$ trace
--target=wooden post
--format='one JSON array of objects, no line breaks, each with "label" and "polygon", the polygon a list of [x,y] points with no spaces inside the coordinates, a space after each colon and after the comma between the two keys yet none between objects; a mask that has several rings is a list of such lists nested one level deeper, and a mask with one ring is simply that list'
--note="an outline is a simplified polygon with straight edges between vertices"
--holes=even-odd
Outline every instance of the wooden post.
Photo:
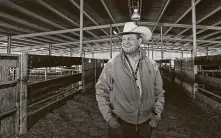
[{"label": "wooden post", "polygon": [[8,36],[7,51],[7,54],[10,54],[11,52],[11,36]]},{"label": "wooden post", "polygon": [[112,59],[112,24],[110,24],[110,59]]},{"label": "wooden post", "polygon": [[83,4],[84,0],[80,0],[80,57],[82,57],[83,53],[83,6],[84,2]]},{"label": "wooden post", "polygon": [[28,72],[28,55],[29,54],[25,53],[21,55],[21,75],[20,79],[21,77],[20,90],[20,134],[24,134],[27,133],[27,88]]},{"label": "wooden post", "polygon": [[191,0],[192,2],[191,1],[192,5],[192,25],[193,39],[193,43],[192,58],[192,65],[193,81],[194,81],[193,84],[193,89],[192,87],[193,93],[193,98],[195,98],[195,77],[196,71],[195,66],[194,62],[195,63],[194,59],[196,56],[196,49],[197,45],[196,40],[196,19],[195,4],[195,0]]}]

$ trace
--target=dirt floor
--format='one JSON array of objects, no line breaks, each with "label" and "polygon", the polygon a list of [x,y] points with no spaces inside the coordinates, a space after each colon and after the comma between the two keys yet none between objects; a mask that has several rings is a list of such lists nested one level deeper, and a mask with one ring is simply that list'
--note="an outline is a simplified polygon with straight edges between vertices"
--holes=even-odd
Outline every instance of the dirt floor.
[{"label": "dirt floor", "polygon": [[[165,82],[166,98],[166,102],[163,114],[158,128],[153,131],[153,138],[221,138],[221,114],[213,111],[213,109],[208,106],[190,98],[188,96],[173,85],[168,86],[168,83]],[[75,96],[73,100],[67,102],[67,104],[60,108],[55,110],[44,118],[34,125],[30,131],[25,135],[20,136],[20,138],[94,138],[107,138],[107,125],[101,115],[98,109],[97,104],[95,100],[95,95],[90,93],[85,95],[81,94]]]}]

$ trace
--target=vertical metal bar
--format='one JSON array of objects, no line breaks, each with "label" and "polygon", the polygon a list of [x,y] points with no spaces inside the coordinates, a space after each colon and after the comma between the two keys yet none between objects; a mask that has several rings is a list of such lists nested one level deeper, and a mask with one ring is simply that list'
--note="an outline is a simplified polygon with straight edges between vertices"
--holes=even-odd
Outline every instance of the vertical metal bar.
[{"label": "vertical metal bar", "polygon": [[194,59],[196,55],[196,45],[197,47],[196,38],[196,19],[195,4],[195,0],[191,0],[192,2],[192,24],[193,28],[192,26],[193,38],[193,43],[192,58],[192,66],[193,80],[194,81],[193,84],[194,84],[193,87],[193,98],[195,98],[195,74],[196,72],[194,63],[195,63]]},{"label": "vertical metal bar", "polygon": [[82,57],[82,64],[81,68],[82,72],[82,91],[84,94],[85,90],[85,65],[86,67],[85,60],[86,62],[85,57]]},{"label": "vertical metal bar", "polygon": [[10,54],[11,52],[11,36],[8,36],[8,40],[7,49],[7,54]]},{"label": "vertical metal bar", "polygon": [[[51,67],[48,68],[47,66],[45,69],[45,81],[46,81],[48,77],[48,73],[49,71],[50,73]],[[53,55],[52,54],[52,44],[49,44],[49,56]]]},{"label": "vertical metal bar", "polygon": [[162,41],[163,37],[163,31],[161,26],[161,61],[163,58],[163,39]]},{"label": "vertical metal bar", "polygon": [[92,58],[94,58],[94,52],[92,52]]},{"label": "vertical metal bar", "polygon": [[110,59],[112,59],[112,24],[110,24]]},{"label": "vertical metal bar", "polygon": [[184,51],[181,52],[181,57],[184,58]]},{"label": "vertical metal bar", "polygon": [[152,59],[154,59],[153,55],[154,51],[153,44],[154,46],[153,41],[152,39]]},{"label": "vertical metal bar", "polygon": [[73,48],[70,48],[70,57],[73,57]]},{"label": "vertical metal bar", "polygon": [[49,44],[49,56],[51,56],[52,52],[52,44]]},{"label": "vertical metal bar", "polygon": [[83,57],[85,57],[85,51],[83,49]]},{"label": "vertical metal bar", "polygon": [[149,56],[149,46],[150,46],[148,42],[148,58]]},{"label": "vertical metal bar", "polygon": [[28,55],[29,54],[25,53],[21,55],[21,74],[19,75],[21,75],[20,79],[21,77],[20,88],[20,134],[24,134],[27,133],[27,88],[28,72]]},{"label": "vertical metal bar", "polygon": [[80,0],[80,57],[82,57],[83,53],[83,8],[84,0]]},{"label": "vertical metal bar", "polygon": [[209,48],[207,46],[206,51],[206,56],[208,56],[208,54]]},{"label": "vertical metal bar", "polygon": [[45,81],[47,81],[47,75],[48,77],[47,71],[48,73],[48,68],[46,66],[45,71]]}]

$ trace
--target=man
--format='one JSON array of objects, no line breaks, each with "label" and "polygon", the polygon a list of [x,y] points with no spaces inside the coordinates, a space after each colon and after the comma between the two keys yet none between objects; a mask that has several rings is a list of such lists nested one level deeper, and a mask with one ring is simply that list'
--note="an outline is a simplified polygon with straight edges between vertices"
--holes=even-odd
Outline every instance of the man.
[{"label": "man", "polygon": [[129,22],[125,24],[123,32],[119,34],[121,36],[122,44],[122,52],[114,58],[108,61],[107,65],[104,68],[98,81],[96,85],[96,99],[98,103],[99,108],[104,118],[108,123],[110,127],[108,133],[110,138],[132,137],[135,138],[139,137],[146,138],[151,138],[152,128],[157,126],[160,119],[164,104],[164,91],[162,87],[162,79],[156,63],[152,60],[147,57],[145,51],[140,48],[141,42],[146,42],[150,39],[152,35],[150,30],[146,27],[142,26],[137,27],[133,22]]}]

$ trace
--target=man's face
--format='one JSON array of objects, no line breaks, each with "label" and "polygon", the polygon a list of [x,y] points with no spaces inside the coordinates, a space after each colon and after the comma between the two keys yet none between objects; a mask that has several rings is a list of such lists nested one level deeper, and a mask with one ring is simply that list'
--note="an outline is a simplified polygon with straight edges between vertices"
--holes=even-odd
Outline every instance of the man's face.
[{"label": "man's face", "polygon": [[127,54],[132,54],[136,52],[139,48],[142,40],[142,38],[138,38],[136,34],[126,34],[128,35],[124,35],[121,37],[122,43],[122,45],[121,43],[123,51]]}]

